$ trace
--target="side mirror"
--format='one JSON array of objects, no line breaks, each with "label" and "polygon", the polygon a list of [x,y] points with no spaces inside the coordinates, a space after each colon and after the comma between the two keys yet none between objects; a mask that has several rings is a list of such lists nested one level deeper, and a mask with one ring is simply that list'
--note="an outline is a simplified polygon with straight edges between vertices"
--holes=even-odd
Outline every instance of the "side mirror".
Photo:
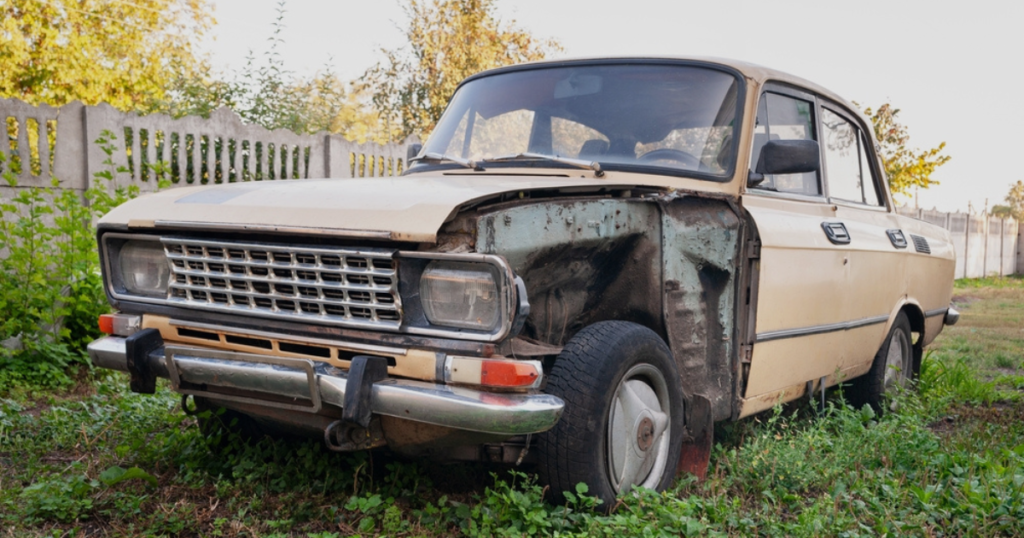
[{"label": "side mirror", "polygon": [[750,186],[755,186],[761,182],[766,174],[788,174],[814,172],[820,170],[820,150],[818,142],[813,140],[773,140],[766,143],[762,148],[754,172],[747,181]]},{"label": "side mirror", "polygon": [[422,149],[422,144],[414,143],[407,146],[407,150],[406,163],[408,163],[419,154]]}]

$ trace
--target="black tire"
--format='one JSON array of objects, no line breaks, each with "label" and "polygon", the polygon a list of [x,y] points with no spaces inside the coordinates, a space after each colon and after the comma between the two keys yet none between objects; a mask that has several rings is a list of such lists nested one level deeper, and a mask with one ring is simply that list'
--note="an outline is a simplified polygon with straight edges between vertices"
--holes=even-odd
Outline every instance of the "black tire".
[{"label": "black tire", "polygon": [[[628,491],[632,483],[660,491],[669,487],[674,479],[682,445],[684,422],[684,398],[676,365],[668,347],[658,335],[646,327],[629,322],[605,321],[586,327],[574,336],[558,357],[549,376],[545,392],[562,398],[565,403],[564,414],[553,429],[540,435],[538,441],[538,468],[541,481],[550,487],[553,503],[563,503],[563,491],[575,492],[577,483],[587,483],[589,490],[588,495],[600,498],[606,510],[612,507],[618,494]],[[634,414],[638,401],[651,404]],[[623,470],[617,478],[613,469],[617,462]],[[620,479],[635,468],[634,479]]]},{"label": "black tire", "polygon": [[853,380],[847,392],[847,399],[854,407],[859,408],[866,404],[871,406],[878,413],[884,412],[882,404],[886,394],[896,389],[897,386],[907,386],[914,379],[915,373],[910,323],[905,313],[899,312],[889,333],[875,357],[871,368],[867,374]]}]

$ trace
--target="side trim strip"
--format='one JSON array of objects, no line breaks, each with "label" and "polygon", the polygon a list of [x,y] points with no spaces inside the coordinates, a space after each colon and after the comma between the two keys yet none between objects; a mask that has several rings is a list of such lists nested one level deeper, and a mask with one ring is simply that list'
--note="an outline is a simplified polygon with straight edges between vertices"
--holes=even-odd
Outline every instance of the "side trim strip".
[{"label": "side trim strip", "polygon": [[947,307],[926,311],[924,314],[926,318],[929,317],[933,317],[941,315],[945,315],[950,308]]},{"label": "side trim strip", "polygon": [[844,322],[791,329],[786,329],[766,332],[757,334],[756,343],[789,338],[805,336],[847,330],[887,322],[890,316],[887,315],[873,317]]}]

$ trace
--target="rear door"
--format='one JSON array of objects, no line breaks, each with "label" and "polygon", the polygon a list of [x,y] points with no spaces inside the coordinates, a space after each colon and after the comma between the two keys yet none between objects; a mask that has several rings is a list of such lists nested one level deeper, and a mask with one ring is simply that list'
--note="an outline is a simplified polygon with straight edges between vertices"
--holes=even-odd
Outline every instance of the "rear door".
[{"label": "rear door", "polygon": [[876,353],[884,340],[887,323],[895,306],[899,304],[905,287],[907,237],[892,214],[888,211],[876,159],[869,143],[867,127],[857,120],[855,115],[837,104],[822,101],[820,106],[821,146],[828,196],[835,209],[835,222],[842,224],[848,231],[850,241],[845,247],[848,252],[849,268],[848,292],[844,307],[844,316],[849,327],[843,334],[843,357],[841,369],[848,379],[867,372]]}]

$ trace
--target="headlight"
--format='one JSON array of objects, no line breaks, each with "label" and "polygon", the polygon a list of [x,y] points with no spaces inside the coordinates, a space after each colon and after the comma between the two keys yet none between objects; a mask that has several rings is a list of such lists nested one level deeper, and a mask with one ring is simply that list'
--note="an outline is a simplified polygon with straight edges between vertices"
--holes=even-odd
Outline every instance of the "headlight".
[{"label": "headlight", "polygon": [[126,290],[131,294],[158,297],[166,296],[171,269],[161,243],[153,241],[128,241],[121,247],[119,260],[123,284]]},{"label": "headlight", "polygon": [[436,261],[430,263],[422,274],[420,282],[421,299],[425,315],[431,324],[453,327],[486,331],[495,329],[501,320],[501,314],[504,307],[498,284],[499,278],[496,268],[487,264],[466,262]]}]

